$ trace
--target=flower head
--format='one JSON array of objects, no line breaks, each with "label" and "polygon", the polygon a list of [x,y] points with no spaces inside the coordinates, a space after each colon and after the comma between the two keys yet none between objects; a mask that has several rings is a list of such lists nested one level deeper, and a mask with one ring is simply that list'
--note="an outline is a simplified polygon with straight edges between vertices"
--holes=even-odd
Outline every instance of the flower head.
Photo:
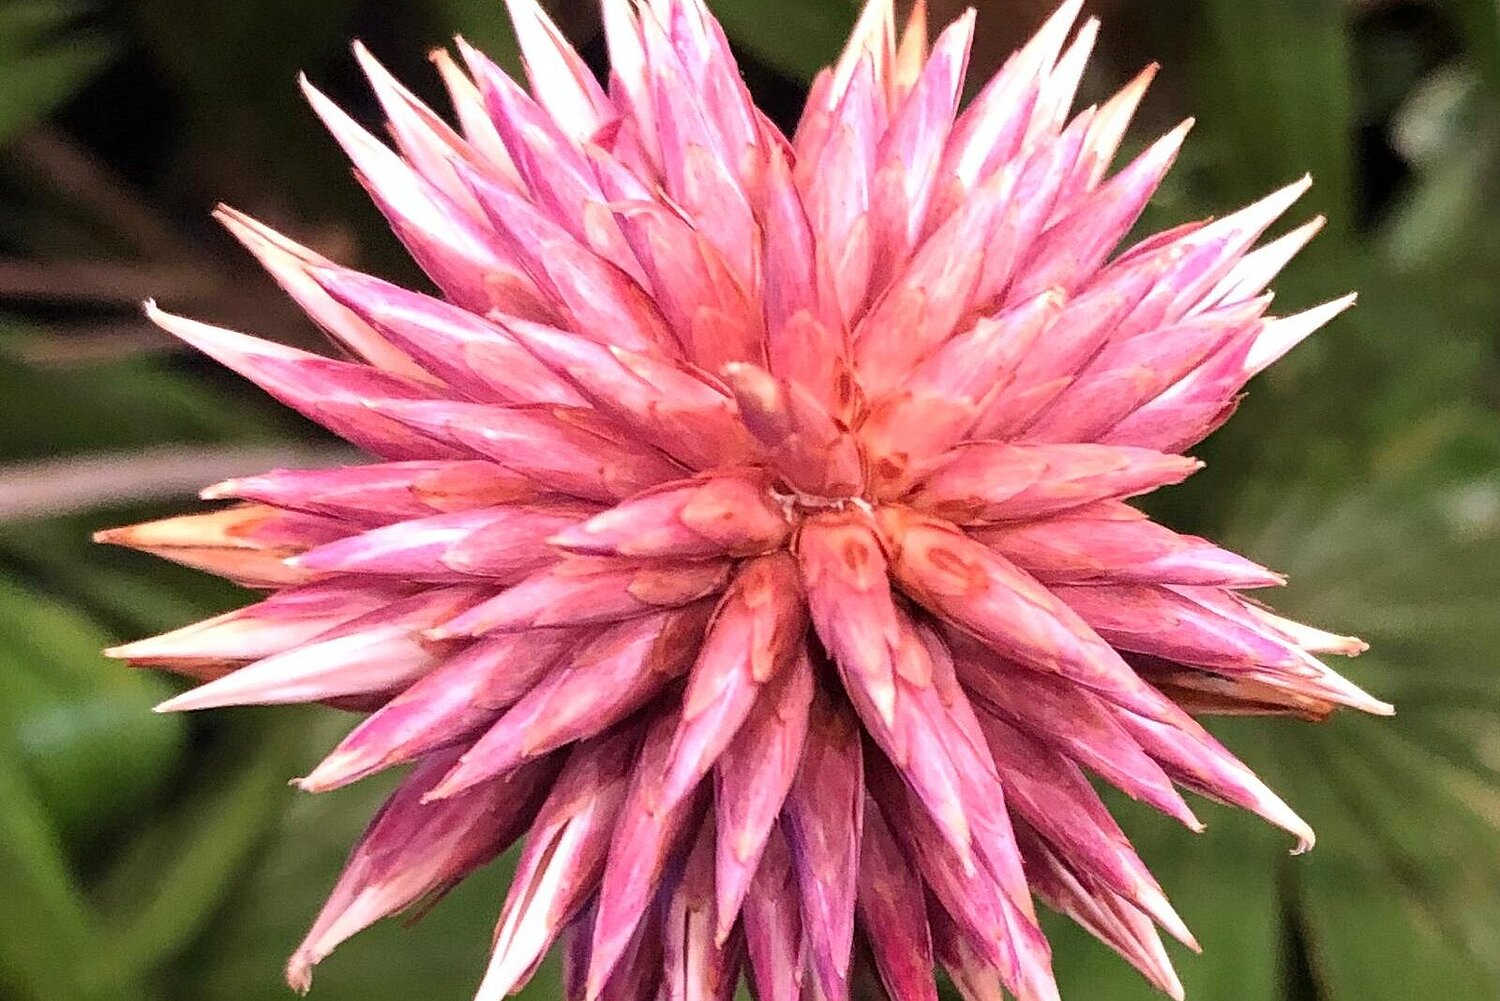
[{"label": "flower head", "polygon": [[1117,250],[1176,156],[1186,124],[1109,173],[1150,69],[1101,106],[1068,114],[1097,29],[1071,0],[961,109],[972,12],[929,42],[922,4],[898,34],[890,0],[872,0],[839,62],[818,76],[796,133],[787,138],[752,105],[722,33],[700,0],[603,0],[613,71],[602,88],[533,0],[510,0],[531,92],[460,41],[465,68],[437,53],[461,130],[450,128],[357,48],[396,138],[393,152],[307,84],[307,94],[394,229],[440,291],[426,295],[342,268],[228,208],[220,218],[352,359],[333,360],[157,311],[156,322],[378,460],[349,468],[273,471],[208,488],[227,507],[103,535],[271,592],[250,607],[112,652],[204,681],[161,709],[317,701],[369,713],[300,786],[328,790],[398,764],[414,766],[365,834],[287,973],[305,988],[313,965],[354,932],[451,885],[520,839],[524,845],[479,997],[493,1001],[516,989],[558,941],[575,998],[729,998],[743,972],[764,1001],[847,998],[857,935],[894,1000],[933,999],[936,963],[973,999],[1057,997],[1032,898],[1073,917],[1172,995],[1181,991],[1154,927],[1193,939],[1092,788],[1088,772],[1197,829],[1178,786],[1254,811],[1312,845],[1307,825],[1193,719],[1198,712],[1324,716],[1341,706],[1390,711],[1318,660],[1362,645],[1276,616],[1243,593],[1281,580],[1247,559],[1153,523],[1124,500],[1189,477],[1200,464],[1180,454],[1225,421],[1249,379],[1351,302],[1273,318],[1267,285],[1318,228],[1317,220],[1253,249],[1307,182],[1217,220],[1189,224]]}]

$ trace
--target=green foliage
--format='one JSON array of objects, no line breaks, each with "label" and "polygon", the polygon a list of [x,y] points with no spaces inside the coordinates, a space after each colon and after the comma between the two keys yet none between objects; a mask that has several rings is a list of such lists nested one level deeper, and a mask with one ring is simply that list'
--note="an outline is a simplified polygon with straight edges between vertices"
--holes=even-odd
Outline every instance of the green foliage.
[{"label": "green foliage", "polygon": [[95,75],[118,53],[116,44],[104,34],[91,30],[78,30],[74,24],[90,5],[62,0],[11,0],[0,6],[0,66],[5,72],[4,86],[0,88],[0,144],[17,131],[44,118]]},{"label": "green foliage", "polygon": [[1199,89],[1203,129],[1224,146],[1218,172],[1230,194],[1246,200],[1310,171],[1317,182],[1310,201],[1327,215],[1336,231],[1351,224],[1354,186],[1351,141],[1353,95],[1347,24],[1348,6],[1340,0],[1247,0],[1202,4],[1204,57],[1196,70],[1204,78]]},{"label": "green foliage", "polygon": [[761,0],[712,0],[710,5],[731,39],[767,65],[802,83],[807,83],[840,52],[858,13],[858,7],[847,0],[798,0],[777,4],[774,17]]},{"label": "green foliage", "polygon": [[461,36],[504,68],[517,79],[524,79],[523,72],[515,35],[508,19],[498,15],[499,0],[442,0],[437,5],[437,17],[449,34]]}]

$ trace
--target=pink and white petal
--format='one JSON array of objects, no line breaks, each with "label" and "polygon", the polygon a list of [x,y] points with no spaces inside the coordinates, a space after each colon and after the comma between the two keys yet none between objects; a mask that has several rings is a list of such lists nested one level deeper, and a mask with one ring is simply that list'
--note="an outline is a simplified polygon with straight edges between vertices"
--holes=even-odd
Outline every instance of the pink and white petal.
[{"label": "pink and white petal", "polygon": [[366,410],[439,443],[462,449],[468,457],[481,456],[555,491],[588,500],[613,503],[655,485],[680,478],[684,470],[653,449],[622,438],[618,428],[589,409],[550,405],[523,407],[495,407],[473,403],[429,400],[369,402]]},{"label": "pink and white petal", "polygon": [[641,563],[573,556],[428,631],[429,639],[447,639],[476,636],[492,632],[514,632],[537,628],[584,625],[624,621],[692,603],[719,593],[728,581],[732,564],[724,560],[681,565]]},{"label": "pink and white petal", "polygon": [[1182,481],[1203,467],[1198,460],[1152,450],[1082,443],[1062,444],[979,442],[960,446],[944,456],[939,467],[923,480],[912,495],[912,504],[937,516],[964,524],[1037,519],[1104,500],[1127,498]]},{"label": "pink and white petal", "polygon": [[93,534],[93,541],[132,548],[197,569],[204,570],[251,587],[282,587],[309,583],[325,575],[317,571],[290,566],[286,560],[319,545],[356,533],[358,527],[331,518],[247,503],[201,514],[177,516],[139,524],[103,530]]},{"label": "pink and white petal", "polygon": [[275,654],[159,704],[158,712],[183,711],[237,705],[314,702],[337,697],[379,693],[406,686],[435,668],[442,660],[441,652],[422,638],[423,631],[483,599],[488,589],[481,586],[462,585],[430,589],[357,617],[303,645]]},{"label": "pink and white petal", "polygon": [[844,512],[821,514],[805,520],[798,535],[797,552],[803,573],[812,624],[827,653],[868,697],[878,715],[888,726],[894,724],[896,653],[902,646],[902,632],[890,588],[886,560],[879,537],[870,519],[856,508]]},{"label": "pink and white petal", "polygon": [[496,583],[513,583],[557,561],[558,555],[546,540],[584,519],[592,509],[583,505],[551,507],[506,506],[440,514],[395,523],[324,544],[290,558],[292,566],[328,573],[388,576],[406,580],[447,583],[468,581],[475,577],[493,578]]},{"label": "pink and white petal", "polygon": [[228,205],[218,205],[213,215],[245,247],[313,320],[340,344],[378,368],[423,381],[432,381],[432,377],[415,364],[409,356],[384,338],[368,324],[328,295],[312,276],[316,269],[333,266],[331,261]]},{"label": "pink and white petal", "polygon": [[658,695],[668,683],[686,672],[711,611],[706,602],[680,610],[639,617],[605,630],[579,651],[567,653],[553,670],[504,713],[484,734],[471,744],[450,773],[428,794],[434,799],[454,796],[574,741],[600,736]]},{"label": "pink and white petal", "polygon": [[1017,830],[1027,862],[1027,868],[1039,896],[1054,910],[1072,919],[1092,935],[1116,951],[1162,992],[1178,1001],[1184,1001],[1183,988],[1151,921],[1127,900],[1088,877],[1077,874],[1036,834],[1022,825]]},{"label": "pink and white petal", "polygon": [[865,799],[863,753],[858,739],[859,725],[848,710],[837,707],[825,695],[814,698],[801,764],[783,810],[784,826],[802,901],[802,925],[818,986],[827,1001],[848,1001],[863,813]]},{"label": "pink and white petal", "polygon": [[503,330],[465,309],[348,269],[322,268],[312,275],[331,297],[364,320],[434,376],[470,399],[511,404],[553,403],[581,406],[583,398],[565,382],[560,380]]},{"label": "pink and white petal", "polygon": [[814,691],[813,668],[805,645],[784,669],[768,682],[737,733],[715,764],[714,775],[718,838],[716,853],[716,888],[719,938],[728,935],[743,905],[749,906],[752,880],[759,882],[758,867],[771,863],[762,862],[780,812],[799,769]]},{"label": "pink and white petal", "polygon": [[531,92],[555,122],[571,131],[571,138],[582,141],[591,137],[615,116],[613,106],[582,59],[571,46],[536,0],[505,0],[531,86]]},{"label": "pink and white petal", "polygon": [[312,640],[335,627],[410,594],[413,588],[400,583],[332,580],[287,588],[260,602],[153,637],[115,646],[105,651],[105,655],[143,666],[168,666],[187,663],[249,662],[267,657]]},{"label": "pink and white petal", "polygon": [[303,993],[310,987],[312,968],[343,941],[382,918],[401,911],[432,894],[441,894],[475,869],[499,856],[528,826],[557,769],[552,762],[538,762],[525,771],[458,799],[429,804],[421,801],[428,787],[451,764],[452,754],[444,752],[430,757],[409,774],[380,810],[357,845],[311,930],[289,960],[286,972],[289,985]]},{"label": "pink and white petal", "polygon": [[433,385],[367,366],[338,361],[164,312],[148,300],[145,314],[153,323],[252,382],[285,405],[372,454],[392,460],[462,457],[462,452],[429,440],[374,412],[363,404],[373,400],[434,400],[436,393]]},{"label": "pink and white petal", "polygon": [[763,478],[755,475],[709,474],[694,479],[660,486],[555,534],[550,544],[576,553],[644,558],[700,559],[721,556],[747,557],[778,550],[791,530],[783,510],[772,498]]},{"label": "pink and white petal", "polygon": [[1091,876],[1135,905],[1190,948],[1197,948],[1195,940],[1077,765],[1024,732],[992,716],[981,720],[1011,808],[1048,841],[1070,865]]},{"label": "pink and white petal", "polygon": [[588,631],[541,630],[501,635],[476,642],[451,655],[361,722],[313,771],[296,783],[305,791],[320,792],[344,786],[383,769],[474,738],[533,687],[563,655],[591,636]]},{"label": "pink and white petal", "polygon": [[635,728],[619,728],[597,740],[577,745],[570,753],[531,827],[498,922],[491,959],[475,1001],[500,1001],[524,984],[563,929],[581,912],[601,881],[610,840],[624,799],[640,735]]}]

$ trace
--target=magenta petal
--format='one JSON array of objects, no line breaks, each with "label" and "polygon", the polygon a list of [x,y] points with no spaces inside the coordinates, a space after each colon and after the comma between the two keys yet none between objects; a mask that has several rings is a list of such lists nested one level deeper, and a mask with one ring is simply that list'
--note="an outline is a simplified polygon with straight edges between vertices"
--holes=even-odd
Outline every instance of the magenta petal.
[{"label": "magenta petal", "polygon": [[805,655],[806,616],[794,560],[780,553],[744,563],[713,616],[683,697],[682,724],[673,742],[667,787],[669,796],[681,796],[697,785],[734,739],[766,687],[799,655]]},{"label": "magenta petal", "polygon": [[243,499],[344,520],[371,527],[438,514],[536,500],[542,492],[534,483],[493,463],[481,461],[430,461],[418,460],[321,469],[287,469],[228,480],[205,489],[200,495],[205,499]]},{"label": "magenta petal", "polygon": [[787,798],[784,814],[785,829],[802,901],[802,923],[818,985],[827,1001],[847,1001],[864,803],[863,754],[856,737],[859,728],[853,717],[824,700],[814,699],[800,770]]},{"label": "magenta petal", "polygon": [[624,728],[614,734],[574,747],[531,828],[496,930],[494,951],[475,1001],[499,1001],[524,983],[567,924],[578,914],[602,878],[609,842],[624,799],[640,733]]},{"label": "magenta petal", "polygon": [[972,535],[1046,584],[1130,583],[1204,585],[1239,588],[1273,587],[1284,583],[1283,577],[1229,551],[1223,550],[1202,539],[1178,534],[1147,519],[1144,515],[1119,502],[1105,501],[1036,521],[995,524],[976,530]]},{"label": "magenta petal", "polygon": [[1121,657],[1066,605],[1040,584],[960,532],[917,519],[894,508],[884,534],[902,541],[901,549],[892,569],[903,589],[930,610],[975,636],[996,651],[1038,670],[1059,675],[1147,717],[1158,715],[1157,698]]},{"label": "magenta petal", "polygon": [[688,605],[719,592],[727,581],[730,568],[726,561],[707,562],[680,569],[665,566],[577,557],[536,574],[429,631],[429,638],[440,639],[476,636],[492,632],[512,632],[535,628],[585,625],[629,620],[665,609]]},{"label": "magenta petal", "polygon": [[1100,938],[1170,996],[1182,992],[1152,921],[1191,945],[1189,934],[1091,785],[1094,776],[1201,832],[1177,785],[1258,813],[1312,846],[1308,826],[1197,722],[1193,714],[1325,718],[1341,708],[1393,712],[1318,658],[1361,653],[1362,641],[1283,618],[1243,594],[1283,579],[1243,557],[1146,519],[1125,500],[1184,480],[1202,465],[1180,453],[1228,420],[1249,380],[1353,303],[1350,296],[1289,316],[1270,315],[1273,281],[1323,224],[1320,218],[1256,246],[1308,187],[1304,178],[1228,216],[1185,223],[1122,246],[1179,153],[1189,121],[1114,169],[1155,65],[1099,104],[1074,112],[1101,25],[1067,0],[963,107],[975,13],[932,26],[926,1],[867,0],[841,56],[816,76],[792,135],[757,109],[708,0],[600,0],[610,64],[598,77],[537,0],[508,0],[524,81],[465,43],[431,56],[454,111],[451,125],[355,43],[390,145],[305,82],[302,88],[396,237],[437,288],[424,294],[346,268],[229,208],[215,214],[348,358],[326,357],[170,315],[148,303],[150,319],[377,461],[238,477],[202,491],[223,507],[96,535],[269,593],[251,607],[108,652],[200,682],[159,709],[306,701],[367,715],[299,785],[328,791],[397,764],[416,766],[369,830],[288,973],[299,988],[329,949],[374,919],[439,895],[529,827],[478,999],[498,1001],[521,988],[560,939],[569,1001],[730,1001],[742,970],[765,1001],[844,1001],[867,986],[898,1001],[934,1001],[933,964],[944,966],[965,1001],[1058,1001],[1034,894]]},{"label": "magenta petal", "polygon": [[932,973],[934,965],[922,883],[907,863],[878,810],[867,804],[865,811],[857,902],[859,918],[869,940],[881,979],[889,997],[921,1001],[936,1001],[937,993]]},{"label": "magenta petal", "polygon": [[685,862],[675,890],[667,903],[663,925],[664,981],[663,997],[669,1001],[729,1001],[735,993],[744,952],[742,936],[736,932],[722,941],[716,936],[714,909],[714,819],[711,811],[705,818],[694,845]]},{"label": "magenta petal", "polygon": [[312,929],[289,961],[286,979],[296,989],[305,991],[310,984],[312,968],[338,944],[379,919],[406,909],[428,895],[445,891],[477,867],[494,859],[528,826],[556,769],[551,762],[540,762],[504,781],[434,805],[422,802],[429,785],[451,765],[453,754],[446,752],[431,757],[409,775],[382,808],[357,845]]},{"label": "magenta petal", "polygon": [[631,939],[650,909],[664,871],[688,846],[686,842],[703,810],[705,798],[700,795],[673,803],[664,797],[667,757],[677,722],[672,713],[659,716],[649,727],[611,844],[600,893],[587,973],[588,997],[597,999],[608,981],[630,967]]},{"label": "magenta petal", "polygon": [[754,881],[744,905],[743,924],[750,970],[763,1001],[795,1001],[802,997],[806,960],[802,927],[802,907],[788,847],[779,827],[768,828],[764,854],[755,870]]},{"label": "magenta petal", "polygon": [[574,632],[555,630],[518,634],[506,634],[476,642],[449,657],[364,720],[298,785],[306,791],[318,792],[342,786],[384,768],[445,747],[472,740],[511,705],[521,698],[565,652],[587,637]]},{"label": "magenta petal", "polygon": [[1117,721],[1108,703],[1090,692],[1000,659],[973,643],[959,653],[958,668],[976,703],[1049,743],[1134,798],[1144,801],[1195,830],[1203,829],[1162,768]]},{"label": "magenta petal", "polygon": [[800,765],[814,689],[813,669],[806,648],[800,649],[786,668],[770,681],[716,764],[715,785],[718,837],[716,860],[718,936],[727,935],[751,888],[777,819]]},{"label": "magenta petal", "polygon": [[710,613],[706,604],[634,619],[608,629],[579,649],[564,654],[559,665],[507,710],[465,753],[456,767],[432,791],[433,798],[449,797],[491,777],[506,774],[521,764],[571,742],[601,734],[656,696],[672,679],[684,673]]}]

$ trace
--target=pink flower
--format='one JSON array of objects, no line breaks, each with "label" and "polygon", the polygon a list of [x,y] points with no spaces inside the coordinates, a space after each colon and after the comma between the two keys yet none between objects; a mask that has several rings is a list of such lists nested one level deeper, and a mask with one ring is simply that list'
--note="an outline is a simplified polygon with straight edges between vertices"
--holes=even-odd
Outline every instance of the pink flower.
[{"label": "pink flower", "polygon": [[752,105],[721,31],[699,0],[604,0],[613,74],[602,89],[533,0],[509,0],[531,81],[530,94],[460,41],[467,72],[437,53],[462,131],[445,125],[357,48],[397,140],[392,152],[309,86],[306,92],[393,227],[441,292],[428,296],[341,268],[228,208],[220,218],[354,360],[332,360],[149,309],[152,319],[378,460],[348,469],[274,471],[208,488],[229,507],[103,535],[271,592],[251,607],[111,652],[204,681],[161,709],[321,701],[370,714],[299,784],[321,792],[403,762],[415,765],[368,830],[287,972],[293,984],[353,932],[447,887],[523,838],[522,856],[478,997],[503,998],[561,941],[575,998],[729,999],[743,972],[765,1001],[848,998],[853,939],[862,938],[892,999],[932,1000],[935,963],[972,999],[1057,997],[1033,897],[1079,921],[1170,995],[1182,992],[1154,926],[1193,946],[1193,939],[1088,782],[1090,772],[1198,830],[1177,786],[1254,811],[1312,846],[1312,831],[1189,715],[1194,712],[1324,716],[1340,706],[1390,712],[1316,658],[1363,645],[1277,617],[1243,594],[1282,579],[1247,559],[1150,522],[1124,500],[1189,477],[1201,464],[1180,455],[1228,418],[1246,381],[1353,301],[1273,318],[1266,286],[1319,227],[1317,220],[1252,250],[1307,181],[1216,221],[1190,224],[1116,250],[1175,158],[1186,124],[1111,175],[1108,171],[1151,70],[1101,106],[1067,117],[1097,24],[1068,37],[1081,3],[1070,0],[964,109],[959,104],[974,15],[953,23],[928,47],[922,4],[898,38],[889,0],[872,0],[839,62],[817,78],[797,132],[786,138]]}]

